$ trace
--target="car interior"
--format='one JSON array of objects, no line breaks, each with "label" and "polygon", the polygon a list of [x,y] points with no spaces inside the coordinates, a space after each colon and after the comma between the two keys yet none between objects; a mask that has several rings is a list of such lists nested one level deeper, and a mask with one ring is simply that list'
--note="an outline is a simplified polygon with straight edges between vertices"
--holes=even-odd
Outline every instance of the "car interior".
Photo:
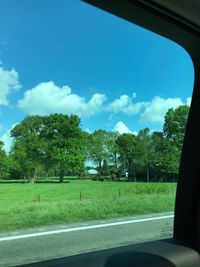
[{"label": "car interior", "polygon": [[199,177],[200,173],[199,162],[200,140],[199,114],[200,114],[200,45],[200,0],[194,0],[187,1],[183,0],[164,0],[160,1],[156,0],[84,0],[87,4],[91,4],[112,14],[134,23],[174,41],[184,48],[189,54],[193,62],[195,75],[194,88],[183,148],[179,172],[179,177],[177,187],[175,210],[173,238],[143,243],[98,251],[62,258],[45,261],[26,265],[27,266],[63,266],[76,267],[80,266],[115,267],[135,266],[188,267],[195,267],[200,266],[200,193],[200,182]]}]

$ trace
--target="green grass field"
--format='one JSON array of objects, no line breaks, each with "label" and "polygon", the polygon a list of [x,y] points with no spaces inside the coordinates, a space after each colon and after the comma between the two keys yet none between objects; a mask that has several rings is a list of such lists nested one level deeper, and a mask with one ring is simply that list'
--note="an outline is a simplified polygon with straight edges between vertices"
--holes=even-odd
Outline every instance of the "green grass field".
[{"label": "green grass field", "polygon": [[51,183],[41,184],[0,183],[0,232],[41,226],[66,223],[107,218],[111,218],[130,215],[154,213],[158,212],[173,211],[174,207],[176,183],[139,183],[117,182],[100,182],[87,180],[83,181],[74,180],[67,183],[61,184]]}]

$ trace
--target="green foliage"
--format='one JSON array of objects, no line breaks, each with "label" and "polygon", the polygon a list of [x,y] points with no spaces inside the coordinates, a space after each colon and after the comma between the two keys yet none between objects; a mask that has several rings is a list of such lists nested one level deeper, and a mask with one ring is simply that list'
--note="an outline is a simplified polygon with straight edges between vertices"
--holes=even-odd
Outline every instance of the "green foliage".
[{"label": "green foliage", "polygon": [[152,147],[153,149],[152,142],[152,135],[151,137],[149,128],[145,128],[145,129],[139,131],[138,135],[137,136],[136,155],[137,161],[137,168],[142,168],[146,170],[146,177],[148,183],[150,179],[150,169],[153,163],[153,152]]},{"label": "green foliage", "polygon": [[113,179],[119,179],[128,172],[128,180],[131,181],[176,181],[178,176],[178,171],[187,119],[189,110],[189,106],[183,105],[174,109],[170,109],[166,112],[163,128],[163,132],[157,132],[151,133],[147,127],[139,131],[137,135],[129,133],[121,134],[117,132],[109,132],[99,129],[92,133],[82,132],[80,125],[80,118],[75,115],[68,116],[63,114],[54,114],[47,116],[28,116],[11,130],[11,135],[14,139],[12,149],[8,157],[3,149],[3,144],[1,144],[0,151],[0,169],[1,171],[0,178],[23,179],[35,181],[37,176],[59,175],[61,183],[66,175],[73,175],[84,176],[86,168],[86,160],[92,161],[92,165],[95,164],[99,177],[109,176]]},{"label": "green foliage", "polygon": [[25,179],[31,179],[35,180],[37,168],[42,164],[44,167],[46,172],[48,172],[50,168],[55,168],[59,173],[61,183],[65,174],[75,174],[83,172],[84,168],[85,155],[84,155],[83,151],[82,132],[80,128],[80,120],[78,116],[73,115],[69,116],[61,114],[55,114],[47,116],[29,116],[13,128],[10,135],[14,138],[14,142],[11,153],[12,158],[15,163],[16,171],[20,168]]},{"label": "green foliage", "polygon": [[119,149],[118,145],[116,141],[117,141],[117,138],[121,135],[117,132],[108,132],[107,135],[108,135],[107,140],[107,145],[109,160],[109,161],[117,170],[120,166],[119,153]]},{"label": "green foliage", "polygon": [[175,109],[172,109],[172,108],[168,110],[165,116],[165,120],[164,124],[163,129],[164,136],[168,139],[180,150],[181,150],[183,142],[185,132],[185,128],[186,128],[189,111],[189,107],[186,105],[182,105]]},{"label": "green foliage", "polygon": [[109,166],[108,165],[106,160],[103,160],[103,164],[100,170],[99,171],[99,175],[102,176],[109,176],[110,174]]},{"label": "green foliage", "polygon": [[14,143],[11,151],[12,159],[16,161],[16,166],[20,167],[23,173],[24,178],[28,179],[29,178],[35,180],[35,173],[36,169],[39,164],[41,159],[41,155],[43,147],[43,143],[40,137],[41,132],[43,127],[43,116],[28,116],[20,123],[15,126],[11,131],[11,135],[14,139]]},{"label": "green foliage", "polygon": [[117,138],[116,142],[118,146],[120,156],[120,160],[125,169],[128,171],[128,176],[129,180],[133,180],[133,179],[135,176],[135,171],[136,163],[137,159],[136,154],[137,137],[135,135],[127,133],[124,133]]},{"label": "green foliage", "polygon": [[78,116],[74,115],[69,116],[61,114],[54,114],[44,118],[44,126],[40,137],[46,141],[44,153],[43,157],[45,163],[52,167],[53,166],[58,170],[60,178],[60,182],[63,182],[64,176],[66,174],[81,174],[84,170],[84,164],[85,158],[83,144],[83,137],[82,132],[80,126],[80,120]]},{"label": "green foliage", "polygon": [[98,165],[99,170],[101,169],[103,162],[103,161],[108,159],[108,134],[106,131],[102,130],[97,130],[93,133],[89,135],[88,150],[88,158],[93,161]]},{"label": "green foliage", "polygon": [[9,157],[8,157],[3,149],[4,144],[1,140],[0,143],[0,179],[7,179],[9,176],[10,166],[10,162]]}]

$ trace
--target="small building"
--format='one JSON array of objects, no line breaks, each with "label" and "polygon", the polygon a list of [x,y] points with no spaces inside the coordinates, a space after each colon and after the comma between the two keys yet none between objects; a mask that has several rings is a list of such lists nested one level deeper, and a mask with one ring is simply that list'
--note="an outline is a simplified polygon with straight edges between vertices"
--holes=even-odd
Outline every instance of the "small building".
[{"label": "small building", "polygon": [[94,176],[98,174],[98,171],[95,169],[89,169],[88,172],[89,175]]}]

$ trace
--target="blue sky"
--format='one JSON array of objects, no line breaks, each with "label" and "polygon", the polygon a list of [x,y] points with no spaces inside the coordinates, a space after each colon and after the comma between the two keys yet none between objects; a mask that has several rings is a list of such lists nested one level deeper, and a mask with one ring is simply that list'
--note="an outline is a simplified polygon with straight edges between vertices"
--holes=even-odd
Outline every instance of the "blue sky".
[{"label": "blue sky", "polygon": [[152,130],[161,130],[165,112],[171,107],[176,107],[182,104],[190,103],[192,93],[194,74],[192,62],[186,51],[178,45],[171,41],[159,36],[140,27],[109,14],[78,0],[61,1],[34,0],[0,0],[0,136],[8,148],[10,144],[9,132],[12,126],[19,122],[28,114],[48,114],[56,112],[67,114],[75,113],[81,117],[82,128],[91,131],[101,128],[109,131],[116,130],[120,132],[136,132],[147,126]]}]

